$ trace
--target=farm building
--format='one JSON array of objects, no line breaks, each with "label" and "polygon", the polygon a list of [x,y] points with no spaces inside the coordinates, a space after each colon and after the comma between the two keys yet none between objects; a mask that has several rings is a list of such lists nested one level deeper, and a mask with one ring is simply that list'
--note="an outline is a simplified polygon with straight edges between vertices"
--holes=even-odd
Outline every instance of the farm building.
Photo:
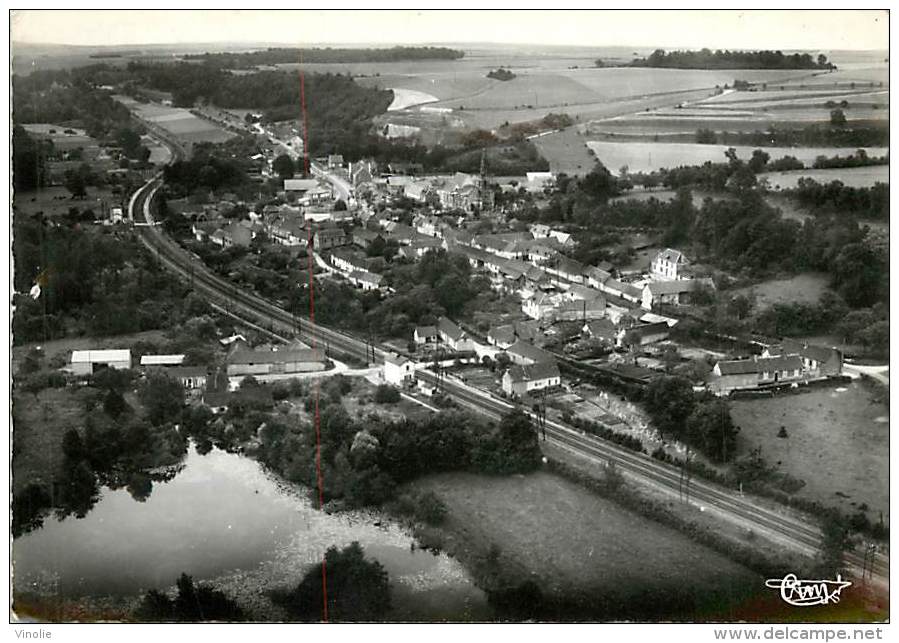
[{"label": "farm building", "polygon": [[319,251],[341,246],[348,244],[347,236],[343,229],[338,227],[331,228],[319,228],[315,233],[313,238],[315,249]]},{"label": "farm building", "polygon": [[141,366],[179,366],[183,364],[185,358],[185,354],[165,354],[161,355],[142,355],[140,362]]},{"label": "farm building", "polygon": [[282,374],[318,371],[324,370],[326,366],[326,358],[323,351],[316,349],[300,349],[273,351],[237,349],[227,358],[227,375],[232,376]]},{"label": "farm building", "polygon": [[782,355],[798,355],[802,360],[804,372],[808,378],[830,377],[842,375],[843,359],[842,352],[834,348],[815,345],[791,339],[785,338],[780,346],[771,346],[763,352],[762,357],[772,357]]},{"label": "farm building", "polygon": [[754,357],[750,359],[727,361],[718,361],[709,376],[708,385],[711,390],[718,395],[725,395],[735,390],[748,390],[785,383],[797,382],[803,379],[803,361],[798,355],[772,357]]},{"label": "farm building", "polygon": [[655,322],[657,323],[642,324],[629,328],[620,334],[620,345],[626,347],[639,347],[662,341],[668,338],[670,329],[666,322]]},{"label": "farm building", "polygon": [[90,375],[104,368],[131,369],[131,354],[129,349],[109,349],[107,350],[76,350],[72,352],[70,363],[71,371],[77,375]]},{"label": "farm building", "polygon": [[523,396],[534,391],[549,389],[560,385],[561,379],[558,366],[553,362],[540,362],[530,365],[512,365],[504,374],[502,380],[502,387],[507,395]]},{"label": "farm building", "polygon": [[208,376],[208,372],[206,367],[197,366],[179,367],[168,368],[166,371],[170,376],[179,380],[186,391],[199,390],[206,387]]},{"label": "farm building", "polygon": [[603,292],[630,302],[637,303],[641,302],[642,293],[640,289],[628,283],[622,282],[610,277],[597,287]]},{"label": "farm building", "polygon": [[304,193],[310,190],[312,190],[318,187],[318,181],[314,179],[284,179],[284,190],[291,192],[299,192]]},{"label": "farm building", "polygon": [[347,277],[351,283],[365,291],[378,290],[383,279],[382,275],[377,274],[367,271],[353,270]]},{"label": "farm building", "polygon": [[642,292],[642,307],[647,310],[651,310],[655,307],[665,304],[672,305],[680,305],[698,287],[706,284],[706,280],[688,280],[680,279],[678,280],[654,281],[645,285]]},{"label": "farm building", "polygon": [[600,319],[605,316],[606,303],[604,298],[599,297],[589,300],[576,300],[563,302],[554,310],[554,319],[557,321],[583,321]]}]

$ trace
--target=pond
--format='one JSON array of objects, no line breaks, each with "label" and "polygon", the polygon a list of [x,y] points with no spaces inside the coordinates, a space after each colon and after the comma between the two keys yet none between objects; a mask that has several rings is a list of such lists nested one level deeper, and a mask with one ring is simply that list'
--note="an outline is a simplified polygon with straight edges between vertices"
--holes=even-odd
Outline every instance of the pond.
[{"label": "pond", "polygon": [[203,456],[191,446],[182,471],[167,483],[157,484],[144,502],[135,501],[126,489],[102,489],[102,497],[84,519],[45,520],[44,526],[13,541],[14,590],[69,598],[138,596],[149,588],[168,589],[183,571],[199,581],[213,581],[228,591],[240,577],[238,601],[251,585],[259,597],[269,588],[296,584],[310,566],[320,563],[326,548],[359,541],[368,556],[382,563],[390,575],[394,609],[389,618],[397,620],[485,620],[491,615],[485,597],[459,563],[447,556],[413,548],[414,538],[398,525],[366,512],[327,513],[316,510],[306,496],[267,473],[255,460],[214,449]]}]

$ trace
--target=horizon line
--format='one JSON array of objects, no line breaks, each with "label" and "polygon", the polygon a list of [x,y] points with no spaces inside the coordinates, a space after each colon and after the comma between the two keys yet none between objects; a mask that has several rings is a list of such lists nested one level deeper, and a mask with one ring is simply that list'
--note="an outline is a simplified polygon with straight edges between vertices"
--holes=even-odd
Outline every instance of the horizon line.
[{"label": "horizon line", "polygon": [[688,50],[695,51],[706,49],[713,51],[816,51],[890,52],[888,48],[845,48],[831,49],[827,48],[753,47],[724,48],[720,47],[646,44],[579,44],[479,41],[462,42],[446,41],[431,41],[396,43],[384,43],[353,41],[342,42],[334,41],[311,42],[303,45],[288,42],[256,40],[228,40],[130,43],[100,44],[82,44],[46,41],[18,41],[10,40],[11,46],[19,45],[72,47],[86,49],[95,48],[140,47],[225,45],[276,46],[299,49],[312,46],[349,46],[375,48],[442,46],[462,46],[483,45],[506,46],[525,46],[598,49],[607,48],[647,48]]}]

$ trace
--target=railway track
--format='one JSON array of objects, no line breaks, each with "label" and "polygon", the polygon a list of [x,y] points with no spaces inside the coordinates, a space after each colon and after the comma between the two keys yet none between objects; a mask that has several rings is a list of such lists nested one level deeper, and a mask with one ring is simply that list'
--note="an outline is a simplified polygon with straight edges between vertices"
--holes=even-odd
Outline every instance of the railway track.
[{"label": "railway track", "polygon": [[[132,218],[139,212],[148,225],[138,229],[141,241],[158,259],[162,265],[188,281],[196,291],[230,313],[276,332],[298,337],[342,354],[368,361],[371,356],[380,361],[387,351],[347,334],[310,322],[234,285],[213,273],[194,256],[176,243],[154,223],[150,207],[153,197],[163,182],[158,175],[137,191],[130,203]],[[734,492],[692,477],[689,488],[691,501],[703,508],[713,508],[795,544],[807,554],[820,550],[822,537],[820,529],[797,517],[759,506]],[[592,459],[614,464],[624,473],[672,493],[680,494],[685,482],[678,468],[649,458],[551,420],[546,420],[546,438],[561,447]],[[426,370],[418,370],[417,377],[438,385],[449,395],[463,405],[497,419],[515,407],[488,394],[448,378],[440,378]],[[856,574],[867,566],[862,554],[850,550],[844,560]],[[876,576],[888,579],[888,559],[879,554],[874,557],[873,569]]]}]

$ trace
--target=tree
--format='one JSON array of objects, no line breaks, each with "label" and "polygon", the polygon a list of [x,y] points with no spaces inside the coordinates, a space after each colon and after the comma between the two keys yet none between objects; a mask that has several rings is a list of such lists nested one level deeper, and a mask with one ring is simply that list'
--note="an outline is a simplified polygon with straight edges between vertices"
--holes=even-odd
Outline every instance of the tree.
[{"label": "tree", "polygon": [[396,403],[400,401],[400,392],[394,387],[388,384],[382,384],[377,387],[374,397],[374,401],[379,404],[383,404]]},{"label": "tree", "polygon": [[534,470],[541,462],[542,454],[539,446],[538,435],[529,415],[517,407],[502,418],[498,428],[499,440],[499,453],[504,457],[504,462],[499,472],[510,473],[522,473]]},{"label": "tree", "polygon": [[719,462],[726,462],[733,458],[736,450],[736,439],[739,429],[734,426],[731,418],[729,406],[726,400],[720,399],[700,401],[687,420],[687,440],[706,455]]},{"label": "tree", "polygon": [[695,399],[690,381],[680,376],[661,376],[652,380],[646,390],[645,406],[662,434],[680,437],[685,433],[687,419],[693,411],[695,406]]},{"label": "tree", "polygon": [[[388,573],[377,560],[367,560],[362,547],[357,541],[340,550],[332,546],[325,553],[324,567],[327,571],[327,609],[329,621],[378,621],[390,610],[390,593]],[[321,565],[314,565],[306,573],[298,585],[289,592],[273,594],[273,600],[289,611],[292,616],[304,621],[322,621],[324,600]]]},{"label": "tree", "polygon": [[281,180],[289,179],[293,177],[296,170],[295,164],[292,158],[286,154],[281,154],[273,161],[272,170],[278,175]]},{"label": "tree", "polygon": [[128,407],[127,403],[122,395],[119,391],[113,389],[109,389],[104,397],[103,408],[104,412],[112,418],[117,419]]},{"label": "tree", "polygon": [[86,187],[86,182],[85,178],[81,172],[69,170],[65,174],[64,186],[71,194],[71,198],[76,199],[81,199],[85,198],[87,194]]},{"label": "tree", "polygon": [[149,375],[139,389],[139,397],[142,403],[146,408],[148,418],[152,424],[157,425],[176,419],[184,406],[185,395],[183,387],[179,381],[161,372],[156,372]]},{"label": "tree", "polygon": [[696,143],[701,144],[713,144],[717,143],[717,137],[714,131],[710,129],[698,129],[696,133]]},{"label": "tree", "polygon": [[189,622],[212,621],[240,621],[245,619],[245,615],[239,606],[222,592],[200,584],[195,585],[191,577],[183,573],[176,582],[178,593],[174,601],[157,590],[149,590],[136,611],[137,616],[142,619],[156,621],[184,621]]},{"label": "tree", "polygon": [[601,162],[597,162],[593,169],[580,180],[580,189],[586,194],[600,201],[604,202],[620,193],[620,189],[618,181],[611,173]]},{"label": "tree", "polygon": [[752,172],[757,174],[764,171],[770,159],[770,155],[766,152],[760,149],[755,149],[752,153],[751,157],[747,164],[749,168]]},{"label": "tree", "polygon": [[842,109],[835,109],[830,112],[830,122],[831,126],[841,128],[846,126],[847,120],[845,115]]},{"label": "tree", "polygon": [[63,436],[62,445],[62,451],[65,457],[68,462],[74,463],[84,458],[84,446],[79,433],[76,429],[72,428],[67,431]]},{"label": "tree", "polygon": [[334,211],[345,211],[347,210],[347,206],[346,202],[342,199],[338,199],[334,204],[334,208],[333,206]]},{"label": "tree", "polygon": [[888,290],[888,261],[883,252],[864,243],[851,243],[844,246],[836,256],[831,270],[835,287],[845,300],[848,305],[855,308],[869,306],[883,299]]}]

